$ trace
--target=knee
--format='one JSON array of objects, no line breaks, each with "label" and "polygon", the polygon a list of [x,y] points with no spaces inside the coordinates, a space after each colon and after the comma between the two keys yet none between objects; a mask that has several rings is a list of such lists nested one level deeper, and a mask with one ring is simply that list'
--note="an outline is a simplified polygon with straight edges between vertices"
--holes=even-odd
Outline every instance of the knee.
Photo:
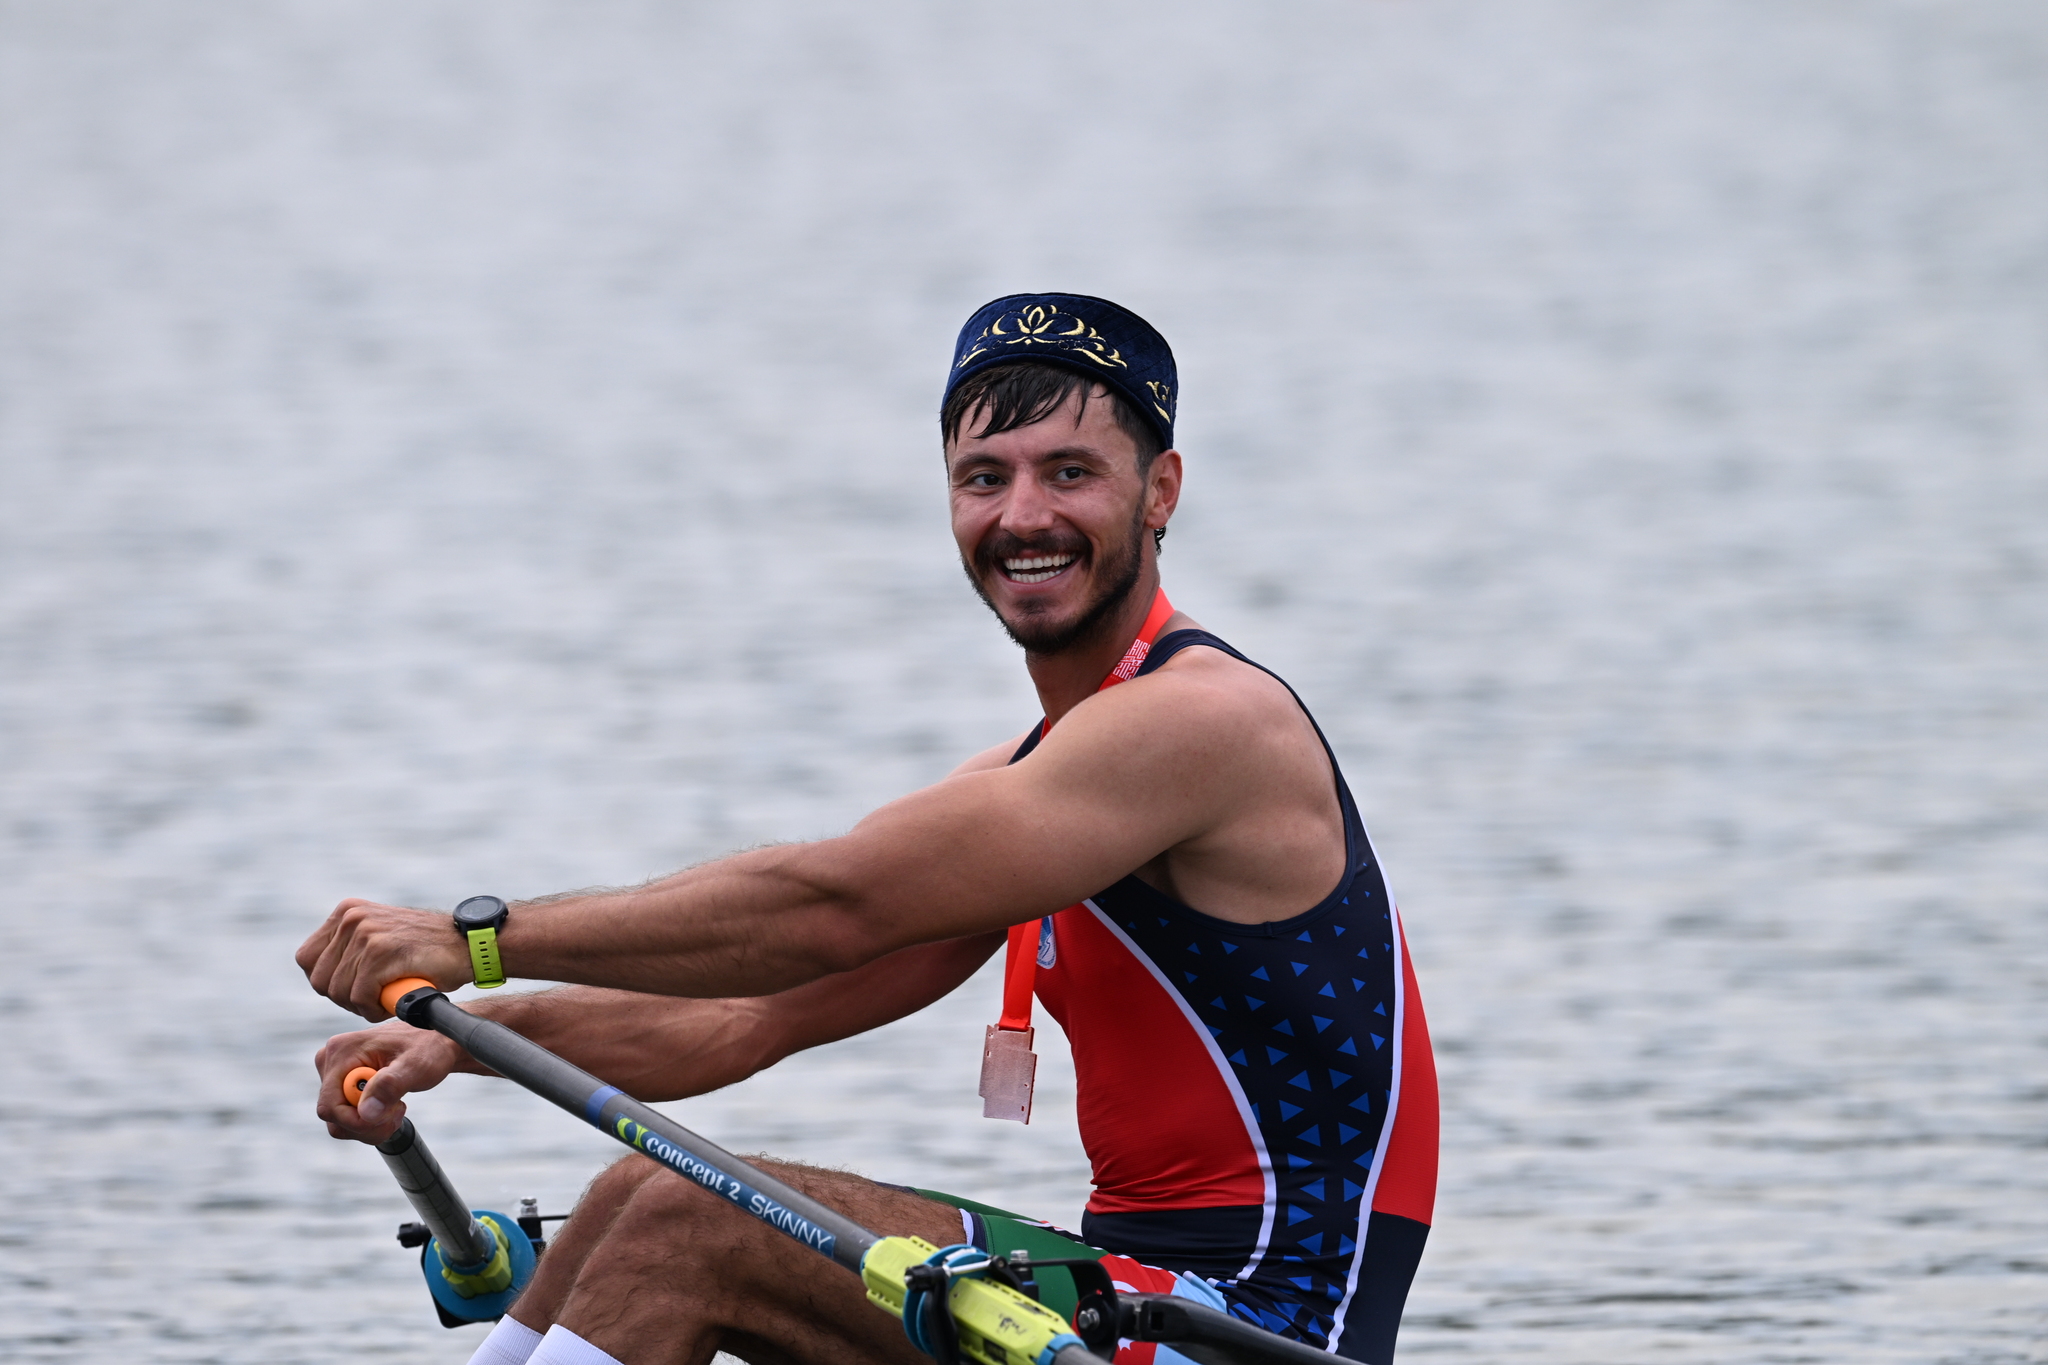
[{"label": "knee", "polygon": [[722,1279],[741,1245],[729,1221],[736,1211],[716,1207],[727,1203],[650,1161],[636,1157],[619,1162],[598,1175],[542,1260],[542,1273],[554,1272],[564,1289],[583,1303],[587,1298],[657,1291],[673,1296],[684,1286],[702,1286]]},{"label": "knee", "polygon": [[577,1214],[601,1214],[608,1219],[627,1206],[649,1180],[663,1173],[663,1168],[647,1157],[634,1155],[619,1160],[598,1174],[586,1189],[576,1208]]},{"label": "knee", "polygon": [[662,1248],[667,1258],[685,1254],[714,1262],[736,1251],[753,1230],[756,1224],[729,1200],[648,1161],[649,1175],[633,1183],[610,1226],[612,1236],[622,1242]]}]

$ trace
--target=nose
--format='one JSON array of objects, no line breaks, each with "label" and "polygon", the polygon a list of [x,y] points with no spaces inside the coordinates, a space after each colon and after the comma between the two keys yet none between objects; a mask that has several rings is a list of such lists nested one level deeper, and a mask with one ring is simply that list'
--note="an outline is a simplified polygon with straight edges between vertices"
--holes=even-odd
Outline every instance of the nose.
[{"label": "nose", "polygon": [[1057,519],[1053,501],[1048,491],[1037,478],[1025,477],[1011,483],[1004,498],[1000,523],[1002,529],[1022,539],[1051,528]]}]

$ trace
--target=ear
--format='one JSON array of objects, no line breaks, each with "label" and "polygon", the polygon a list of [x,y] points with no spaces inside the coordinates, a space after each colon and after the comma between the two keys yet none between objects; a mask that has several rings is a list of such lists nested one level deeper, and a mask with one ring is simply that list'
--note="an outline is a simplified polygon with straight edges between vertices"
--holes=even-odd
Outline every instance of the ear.
[{"label": "ear", "polygon": [[1177,450],[1169,449],[1160,453],[1154,460],[1147,475],[1146,504],[1143,524],[1149,529],[1161,528],[1168,524],[1176,508],[1181,489],[1183,472],[1182,457]]}]

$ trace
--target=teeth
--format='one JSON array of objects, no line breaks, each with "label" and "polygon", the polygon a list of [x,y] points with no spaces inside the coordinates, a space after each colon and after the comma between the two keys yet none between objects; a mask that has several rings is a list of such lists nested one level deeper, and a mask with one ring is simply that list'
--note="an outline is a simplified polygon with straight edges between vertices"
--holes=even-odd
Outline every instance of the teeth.
[{"label": "teeth", "polygon": [[1065,567],[1073,562],[1076,557],[1073,553],[1047,556],[1012,558],[1003,561],[1007,576],[1018,583],[1036,583],[1048,580]]}]

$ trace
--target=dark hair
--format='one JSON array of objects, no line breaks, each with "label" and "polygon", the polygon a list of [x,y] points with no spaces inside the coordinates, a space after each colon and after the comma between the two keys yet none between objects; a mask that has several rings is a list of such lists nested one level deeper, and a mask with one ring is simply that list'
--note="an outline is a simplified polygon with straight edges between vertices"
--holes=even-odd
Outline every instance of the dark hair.
[{"label": "dark hair", "polygon": [[1165,447],[1156,425],[1138,412],[1121,394],[1086,375],[1060,365],[1024,360],[993,366],[970,375],[948,395],[941,413],[942,440],[949,443],[956,439],[969,413],[986,404],[987,421],[975,436],[984,437],[1027,426],[1049,417],[1073,394],[1079,392],[1083,416],[1095,388],[1102,387],[1118,427],[1132,440],[1137,452],[1138,471],[1142,477]]}]

